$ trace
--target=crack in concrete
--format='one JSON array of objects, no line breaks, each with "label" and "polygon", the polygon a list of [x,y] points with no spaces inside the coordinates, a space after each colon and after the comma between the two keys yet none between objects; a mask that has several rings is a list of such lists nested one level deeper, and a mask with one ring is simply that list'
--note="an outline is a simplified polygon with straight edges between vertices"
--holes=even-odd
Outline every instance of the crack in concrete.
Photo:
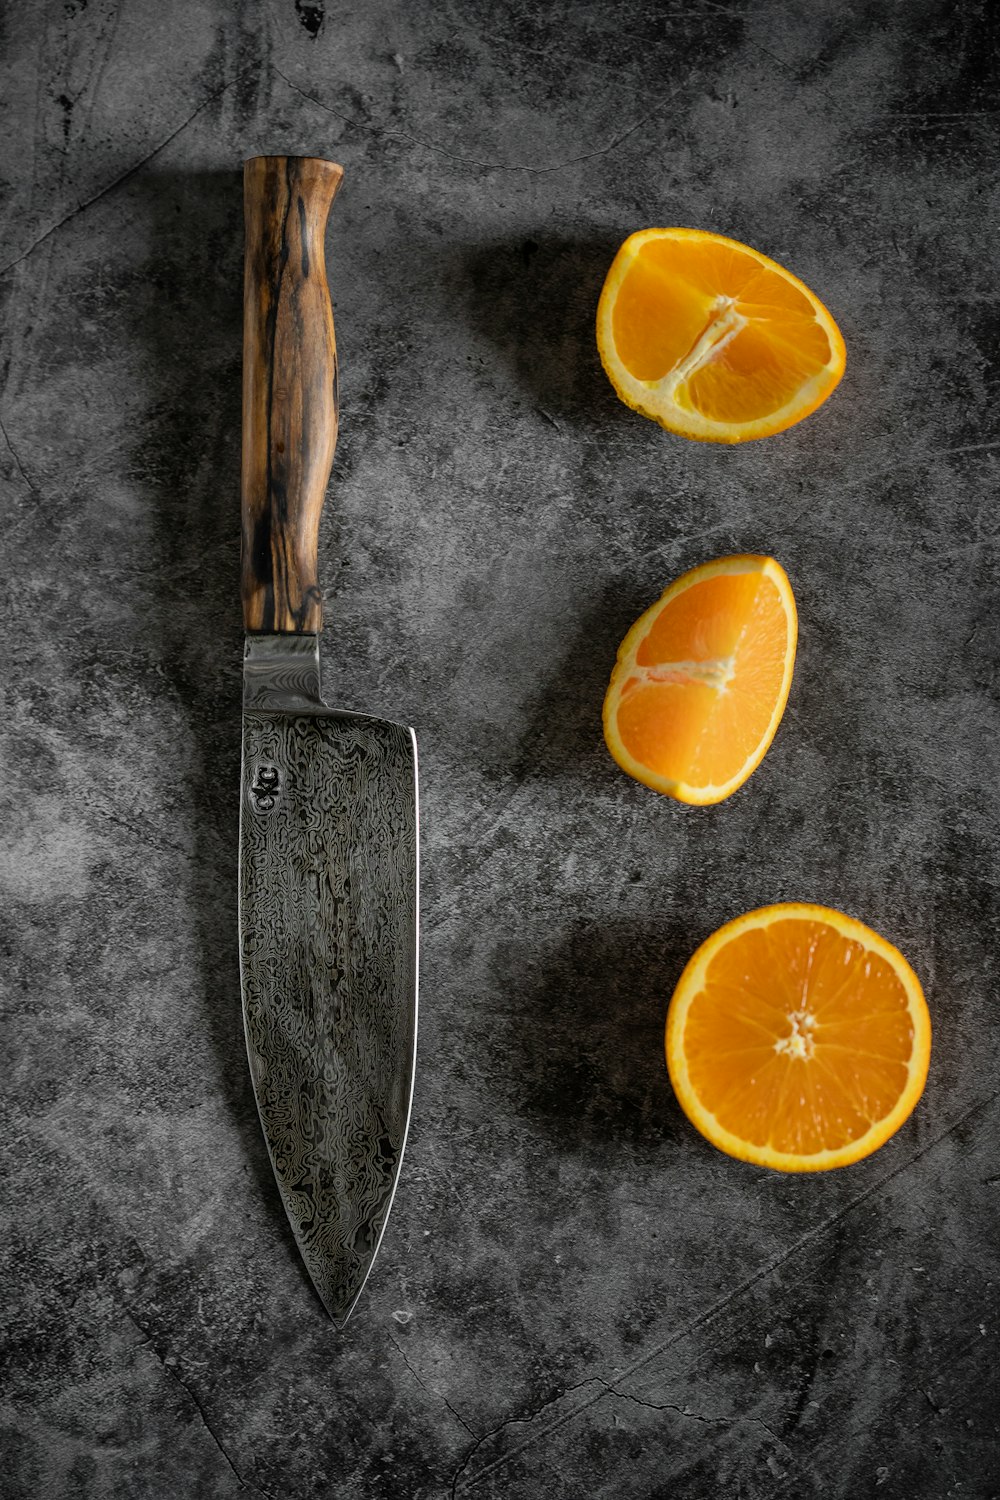
[{"label": "crack in concrete", "polygon": [[134,1348],[147,1347],[163,1371],[183,1390],[201,1418],[202,1424],[237,1481],[241,1489],[251,1488],[269,1500],[275,1500],[273,1493],[257,1482],[248,1482],[239,1472],[213,1428],[198,1397],[185,1380],[161,1353],[154,1341],[154,1332],[145,1330],[128,1308],[122,1308],[124,1314],[143,1339]]},{"label": "crack in concrete", "polygon": [[649,1401],[641,1397],[609,1385],[606,1390],[609,1395],[631,1402],[651,1410],[673,1412],[684,1418],[708,1425],[732,1425],[739,1418],[706,1416],[674,1403]]},{"label": "crack in concrete", "polygon": [[676,1404],[667,1402],[661,1403],[648,1401],[641,1397],[617,1389],[613,1386],[608,1386],[608,1393],[652,1410],[674,1412],[684,1418],[704,1425],[732,1427],[742,1422],[760,1428],[782,1453],[787,1461],[792,1461],[794,1456],[786,1443],[768,1424],[758,1417],[736,1415],[728,1417],[703,1415]]},{"label": "crack in concrete", "polygon": [[[561,1421],[546,1429],[546,1433],[552,1432],[565,1421],[570,1420],[607,1395],[634,1403],[651,1410],[671,1412],[702,1425],[731,1427],[742,1421],[762,1429],[777,1448],[781,1449],[786,1458],[792,1457],[789,1448],[767,1423],[756,1417],[731,1417],[704,1415],[670,1402],[655,1402],[623,1390],[599,1376],[593,1376],[587,1380],[565,1388],[531,1412],[509,1418],[477,1440],[452,1478],[450,1492],[451,1500],[456,1500],[459,1483],[475,1454],[487,1440],[500,1434],[511,1425],[529,1423],[570,1394],[588,1385],[599,1384],[600,1390],[587,1401],[572,1409]],[[530,1441],[472,1476],[463,1488],[472,1488],[491,1472],[531,1445]]]},{"label": "crack in concrete", "polygon": [[404,1350],[395,1337],[390,1332],[389,1337],[390,1341],[396,1349],[407,1368],[419,1386],[429,1395],[443,1402],[447,1408],[463,1428],[475,1439],[476,1433],[443,1393],[435,1390],[427,1385],[409,1359]]},{"label": "crack in concrete", "polygon": [[[586,1385],[598,1384],[601,1390],[587,1402],[573,1409],[569,1416],[575,1415],[602,1397],[608,1390],[607,1384],[600,1376],[593,1376],[582,1382],[564,1388],[537,1407],[524,1413],[508,1417],[496,1427],[482,1434],[465,1456],[461,1464],[452,1477],[449,1494],[455,1500],[459,1483],[474,1456],[484,1443],[504,1432],[509,1426],[529,1424],[534,1421],[550,1407],[557,1404],[568,1395]],[[474,1485],[496,1468],[501,1466],[531,1443],[529,1442],[501,1457],[478,1473],[471,1476],[470,1483]]]},{"label": "crack in concrete", "polygon": [[247,1484],[233,1463],[225,1448],[214,1431],[198,1398],[192,1389],[183,1378],[162,1359],[154,1348],[154,1352],[165,1370],[185,1392],[199,1414],[206,1430],[236,1479],[241,1489],[247,1488]]}]

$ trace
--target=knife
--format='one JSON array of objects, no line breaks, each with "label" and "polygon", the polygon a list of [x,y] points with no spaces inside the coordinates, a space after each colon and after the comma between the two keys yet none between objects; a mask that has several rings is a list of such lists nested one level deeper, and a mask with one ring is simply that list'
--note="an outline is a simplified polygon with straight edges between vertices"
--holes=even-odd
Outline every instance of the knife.
[{"label": "knife", "polygon": [[251,1077],[271,1164],[302,1258],[327,1313],[342,1327],[358,1300],[383,1236],[401,1167],[413,1092],[417,1013],[418,808],[415,735],[404,725],[328,707],[321,696],[319,646],[323,604],[317,578],[318,527],[337,436],[337,359],[324,252],[326,219],[343,175],[341,166],[318,158],[254,157],[244,164],[245,241],[242,502],[242,596],[245,631],[239,874],[239,917],[243,1016]]}]

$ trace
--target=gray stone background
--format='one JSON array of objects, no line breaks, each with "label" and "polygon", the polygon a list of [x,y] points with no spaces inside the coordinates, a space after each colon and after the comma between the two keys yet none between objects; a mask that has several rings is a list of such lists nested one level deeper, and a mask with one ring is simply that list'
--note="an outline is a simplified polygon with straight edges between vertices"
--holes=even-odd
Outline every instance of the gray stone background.
[{"label": "gray stone background", "polygon": [[[3,1379],[0,1489],[5,1497],[420,1497],[910,1500],[998,1495],[997,687],[997,49],[983,5],[932,0],[562,3],[224,0],[7,0],[2,21],[3,810]],[[343,426],[322,533],[326,684],[332,700],[414,723],[423,753],[422,1037],[410,1145],[381,1257],[345,1334],[327,1324],[300,1267],[259,1135],[242,1044],[235,933],[240,667],[238,528],[242,158],[261,151],[329,155],[347,168],[327,242],[342,367]],[[856,1168],[799,1180],[751,1168],[715,1153],[681,1118],[662,1063],[663,1014],[682,965],[701,938],[743,909],[778,899],[817,899],[857,914],[903,948],[926,986],[936,1031],[929,1085],[915,1116],[883,1150]],[[672,438],[618,403],[596,359],[592,324],[601,279],[625,234],[654,223],[730,233],[789,265],[829,304],[848,342],[848,373],[827,405],[789,433],[731,451]],[[730,550],[772,551],[788,568],[800,607],[801,643],[789,710],[772,750],[749,784],[716,810],[678,807],[624,778],[602,747],[600,701],[624,629],[680,570]]]}]

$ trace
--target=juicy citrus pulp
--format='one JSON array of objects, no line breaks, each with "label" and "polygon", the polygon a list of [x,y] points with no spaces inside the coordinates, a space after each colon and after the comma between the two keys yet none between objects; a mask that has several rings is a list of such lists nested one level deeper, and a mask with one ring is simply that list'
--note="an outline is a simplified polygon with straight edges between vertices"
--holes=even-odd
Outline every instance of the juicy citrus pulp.
[{"label": "juicy citrus pulp", "polygon": [[797,636],[797,616],[791,587],[781,564],[769,557],[744,555],[718,559],[683,574],[636,622],[621,645],[604,702],[604,733],[610,752],[622,769],[643,783],[686,803],[718,803],[743,783],[763,758],[782,716],[791,683]]},{"label": "juicy citrus pulp", "polygon": [[760,1165],[786,1171],[824,1170],[857,1162],[883,1144],[907,1119],[922,1093],[928,1070],[931,1033],[929,1012],[917,977],[898,950],[862,922],[817,904],[779,904],[755,910],[722,927],[696,951],[683,973],[670,1003],[666,1027],[666,1056],[671,1081],[684,1112],[701,1133],[723,1152]]},{"label": "juicy citrus pulp", "polygon": [[713,233],[681,228],[639,230],[625,241],[610,267],[599,301],[596,340],[604,368],[622,401],[670,430],[690,438],[730,443],[774,434],[793,425],[818,407],[838,384],[845,367],[845,343],[830,313],[804,284],[772,260],[738,242]]}]

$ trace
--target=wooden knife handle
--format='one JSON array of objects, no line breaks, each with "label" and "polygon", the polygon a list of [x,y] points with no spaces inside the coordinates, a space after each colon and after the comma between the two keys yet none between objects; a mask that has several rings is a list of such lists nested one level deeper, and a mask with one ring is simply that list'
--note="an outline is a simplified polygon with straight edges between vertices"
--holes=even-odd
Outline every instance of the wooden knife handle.
[{"label": "wooden knife handle", "polygon": [[318,524],[333,462],[338,422],[337,365],[333,317],[325,271],[324,236],[329,210],[344,174],[341,166],[316,158],[279,156],[250,158],[244,165],[245,246],[242,459],[242,597],[245,628],[252,631],[298,633],[320,631],[323,605],[317,579]]}]

